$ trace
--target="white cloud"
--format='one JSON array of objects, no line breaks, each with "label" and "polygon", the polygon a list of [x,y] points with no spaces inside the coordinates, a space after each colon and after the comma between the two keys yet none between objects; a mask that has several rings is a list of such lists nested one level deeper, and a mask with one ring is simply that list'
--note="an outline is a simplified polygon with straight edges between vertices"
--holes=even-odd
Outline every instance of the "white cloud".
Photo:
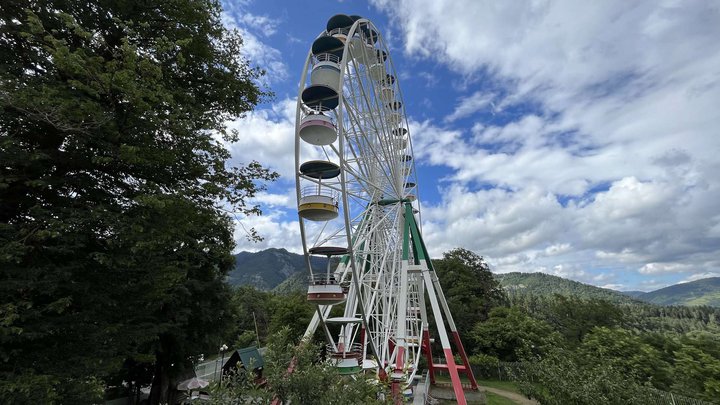
[{"label": "white cloud", "polygon": [[482,91],[478,91],[468,97],[462,99],[451,114],[445,118],[445,121],[450,122],[469,116],[489,106],[496,95],[490,93],[486,93]]},{"label": "white cloud", "polygon": [[255,15],[250,13],[243,13],[239,20],[242,24],[247,26],[255,30],[259,31],[265,36],[271,36],[277,32],[277,28],[279,24],[279,21],[266,16]]},{"label": "white cloud", "polygon": [[284,81],[288,76],[288,68],[284,62],[280,51],[259,38],[258,34],[267,37],[272,35],[276,32],[280,21],[272,19],[266,16],[260,16],[247,12],[246,4],[240,3],[228,3],[222,15],[223,24],[230,29],[237,29],[243,39],[242,55],[248,59],[253,66],[257,66],[267,72],[266,78],[270,84]]},{"label": "white cloud", "polygon": [[687,264],[677,263],[647,263],[639,269],[639,272],[643,274],[652,274],[671,273],[686,272],[691,270],[693,267]]},{"label": "white cloud", "polygon": [[[269,248],[283,248],[295,253],[301,253],[300,234],[299,224],[297,220],[283,220],[280,211],[269,211],[260,216],[240,217],[236,218],[235,235],[236,247],[235,251],[257,251]],[[259,235],[264,239],[259,242],[254,242],[247,240],[248,233],[251,228],[255,229]]]},{"label": "white cloud", "polygon": [[720,277],[720,272],[707,272],[705,273],[699,273],[691,275],[685,279],[680,282],[689,282],[705,278],[718,277]]},{"label": "white cloud", "polygon": [[[598,2],[542,1],[376,0],[374,5],[391,16],[403,39],[405,54],[443,64],[465,78],[473,78],[481,71],[493,85],[471,80],[465,82],[470,96],[462,96],[442,127],[429,121],[410,123],[418,163],[449,167],[452,172],[443,179],[443,200],[425,210],[425,233],[434,254],[461,245],[487,255],[502,269],[562,271],[612,268],[626,273],[686,276],[710,274],[718,268],[717,248],[720,244],[720,156],[720,114],[716,114],[720,99],[720,27],[717,8],[710,2],[644,1],[637,2],[613,1]],[[490,106],[490,102],[498,103],[497,112],[526,102],[534,107],[505,123],[477,122],[473,128],[453,127],[462,119]],[[644,290],[668,283],[652,280],[640,285]],[[491,96],[499,85],[506,96],[497,101]],[[572,247],[551,256],[554,246]]]},{"label": "white cloud", "polygon": [[562,243],[558,244],[554,244],[545,248],[543,253],[547,256],[553,256],[565,253],[571,251],[572,247],[569,243]]},{"label": "white cloud", "polygon": [[[295,163],[294,159],[295,151],[295,126],[296,100],[287,99],[275,101],[271,107],[252,111],[245,116],[228,124],[230,128],[235,129],[240,133],[239,141],[228,146],[231,151],[234,162],[247,163],[256,160],[279,173],[283,182],[294,184]],[[320,158],[319,152],[304,144],[303,155],[312,158]]]}]

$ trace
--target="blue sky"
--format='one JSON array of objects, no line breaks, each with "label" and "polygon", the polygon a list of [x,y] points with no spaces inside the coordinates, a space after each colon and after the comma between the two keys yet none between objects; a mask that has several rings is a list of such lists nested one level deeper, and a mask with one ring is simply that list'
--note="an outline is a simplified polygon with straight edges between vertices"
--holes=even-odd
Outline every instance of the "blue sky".
[{"label": "blue sky", "polygon": [[303,64],[313,39],[323,30],[328,18],[338,13],[363,15],[377,26],[390,48],[410,123],[419,180],[424,236],[433,257],[460,246],[484,256],[495,272],[540,271],[596,285],[623,290],[650,290],[679,282],[720,275],[720,23],[720,5],[711,1],[590,1],[375,0],[368,2],[308,1],[225,1],[224,24],[240,30],[245,39],[244,57],[268,72],[265,82],[276,98],[229,125],[241,131],[241,141],[230,146],[237,164],[257,160],[280,173],[282,178],[256,199],[265,211],[262,217],[238,218],[244,227],[255,227],[266,240],[255,244],[245,241],[241,225],[237,229],[238,250],[258,250],[273,246],[300,252],[293,172],[295,100]]}]

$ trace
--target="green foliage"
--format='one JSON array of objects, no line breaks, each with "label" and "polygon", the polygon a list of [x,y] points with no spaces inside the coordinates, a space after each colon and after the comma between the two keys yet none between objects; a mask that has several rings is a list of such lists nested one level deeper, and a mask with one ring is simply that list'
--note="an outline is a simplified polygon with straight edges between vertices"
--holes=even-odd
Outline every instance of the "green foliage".
[{"label": "green foliage", "polygon": [[550,300],[540,317],[550,324],[553,328],[562,334],[568,344],[576,346],[581,343],[585,335],[594,328],[600,326],[612,327],[622,322],[624,316],[622,310],[608,301],[595,299],[585,300],[575,297],[570,297],[555,295],[554,299]]},{"label": "green foliage", "polygon": [[[511,361],[523,360],[523,363],[513,363],[516,370],[524,370],[525,391],[548,403],[594,403],[592,394],[612,403],[631,403],[649,392],[649,387],[706,400],[718,398],[716,390],[718,386],[717,368],[720,357],[720,336],[715,318],[715,309],[708,307],[657,307],[645,304],[616,306],[606,301],[563,296],[539,297],[530,295],[515,301],[534,311],[526,316],[519,308],[498,308],[491,311],[489,321],[477,323],[471,335],[469,350],[475,353],[470,360],[482,374],[494,376],[500,360]],[[540,341],[558,333],[563,338],[531,356],[520,356],[529,341]],[[592,396],[573,391],[573,384],[587,390]],[[535,321],[547,327],[537,327]],[[612,388],[622,384],[628,385],[620,388]]]},{"label": "green foliage", "polygon": [[225,122],[250,110],[265,94],[254,84],[260,74],[239,57],[242,41],[237,33],[226,31],[220,20],[220,7],[216,1],[182,0],[151,4],[135,1],[88,4],[76,1],[4,2],[0,16],[0,229],[0,398],[39,394],[38,403],[96,403],[104,381],[121,375],[148,376],[128,368],[155,366],[154,402],[165,401],[173,378],[183,372],[192,356],[217,346],[234,316],[224,278],[232,267],[233,229],[227,210],[256,215],[260,210],[245,203],[261,188],[256,182],[277,177],[254,162],[239,168],[225,165],[230,153],[214,133],[232,141],[238,134],[226,131]]},{"label": "green foliage", "polygon": [[489,267],[482,257],[468,250],[458,248],[443,254],[443,258],[439,260],[433,260],[433,265],[441,284],[451,312],[461,336],[466,336],[476,323],[487,319],[490,310],[494,307],[506,304],[507,300],[504,292],[490,271]]},{"label": "green foliage", "polygon": [[647,332],[654,332],[664,334],[683,334],[696,331],[703,331],[714,334],[720,333],[720,308],[698,306],[694,307],[670,306],[660,306],[648,304],[639,304],[623,307],[625,327],[635,330]]},{"label": "green foliage", "polygon": [[303,335],[317,307],[307,302],[306,294],[296,294],[290,295],[276,295],[272,302],[272,313],[269,326],[269,333],[277,333],[283,329],[287,328],[290,334],[298,341]]},{"label": "green foliage", "polygon": [[[211,392],[212,404],[224,405],[245,404],[267,404],[275,397],[286,403],[313,404],[391,404],[388,388],[377,381],[374,375],[341,376],[337,372],[337,368],[328,362],[322,360],[320,356],[320,347],[307,343],[296,345],[293,333],[289,328],[283,328],[269,338],[265,359],[264,372],[266,387],[261,387],[251,374],[242,373],[224,381],[222,385],[216,385]],[[293,364],[294,370],[291,374],[287,372],[289,364]]]},{"label": "green foliage", "polygon": [[684,345],[675,354],[675,361],[674,376],[675,383],[673,388],[692,396],[710,401],[717,401],[720,397],[720,359],[711,355],[696,347]]},{"label": "green foliage", "polygon": [[305,294],[294,293],[287,295],[274,293],[258,290],[251,286],[242,286],[235,290],[233,298],[233,306],[239,315],[236,323],[237,329],[233,332],[237,339],[233,347],[245,347],[257,344],[256,332],[259,337],[259,344],[264,346],[269,335],[275,334],[286,328],[289,329],[289,333],[297,342],[303,335],[315,311],[315,306],[307,302]]},{"label": "green foliage", "polygon": [[646,395],[643,387],[635,383],[632,377],[609,364],[601,363],[587,363],[573,352],[563,349],[559,349],[551,352],[538,362],[529,364],[520,377],[522,393],[537,399],[543,404],[556,405],[572,404],[576,405],[587,404],[646,404]]},{"label": "green foliage", "polygon": [[477,323],[470,333],[470,340],[474,351],[492,356],[500,361],[511,362],[534,359],[541,356],[552,348],[561,345],[561,336],[543,321],[534,319],[517,308],[496,307],[490,311],[489,317],[486,321]]},{"label": "green foliage", "polygon": [[662,359],[660,352],[649,344],[643,342],[641,337],[623,329],[599,327],[594,329],[585,339],[579,349],[579,353],[591,367],[596,367],[602,364],[610,366],[628,376],[632,376],[640,383],[650,383],[658,389],[667,390],[671,383],[670,373],[671,365]]},{"label": "green foliage", "polygon": [[270,320],[272,313],[272,309],[271,304],[274,297],[271,293],[258,290],[250,286],[243,286],[235,289],[232,300],[233,306],[238,314],[236,323],[237,329],[234,333],[238,337],[238,341],[231,347],[241,348],[253,345],[261,346],[256,341],[256,332],[259,337],[260,342],[264,343],[267,339]]}]

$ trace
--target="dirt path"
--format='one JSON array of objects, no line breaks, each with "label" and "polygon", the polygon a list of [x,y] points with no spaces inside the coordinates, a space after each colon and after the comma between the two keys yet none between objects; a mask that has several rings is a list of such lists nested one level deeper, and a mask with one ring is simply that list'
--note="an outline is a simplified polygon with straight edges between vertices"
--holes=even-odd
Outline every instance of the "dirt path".
[{"label": "dirt path", "polygon": [[488,391],[493,393],[507,398],[521,405],[540,405],[536,400],[529,399],[524,396],[520,394],[500,389],[490,387],[482,386],[478,386],[480,390]]}]

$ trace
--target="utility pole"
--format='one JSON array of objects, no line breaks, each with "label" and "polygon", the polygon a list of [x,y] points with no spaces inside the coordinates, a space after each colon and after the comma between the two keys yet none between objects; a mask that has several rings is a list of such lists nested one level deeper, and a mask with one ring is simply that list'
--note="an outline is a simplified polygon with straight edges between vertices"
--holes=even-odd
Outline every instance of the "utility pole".
[{"label": "utility pole", "polygon": [[256,338],[257,347],[260,348],[259,336],[258,327],[256,320],[256,316],[254,311],[252,312],[253,316],[254,326],[255,326]]}]

